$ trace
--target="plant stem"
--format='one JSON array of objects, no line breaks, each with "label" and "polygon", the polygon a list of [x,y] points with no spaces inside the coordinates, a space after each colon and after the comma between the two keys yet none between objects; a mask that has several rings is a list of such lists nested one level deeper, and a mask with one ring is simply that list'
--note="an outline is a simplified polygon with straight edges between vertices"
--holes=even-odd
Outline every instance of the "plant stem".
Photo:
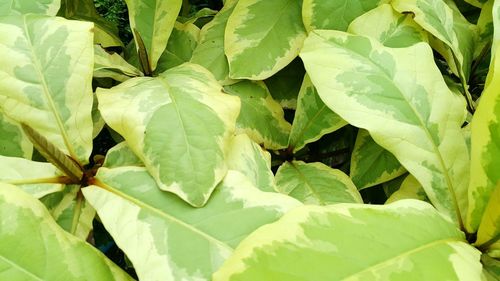
[{"label": "plant stem", "polygon": [[186,17],[189,15],[191,8],[191,4],[190,6],[189,0],[183,0],[182,5],[182,16]]},{"label": "plant stem", "polygon": [[76,233],[77,228],[81,213],[82,204],[83,200],[83,195],[81,192],[81,190],[79,190],[76,197],[76,202],[74,207],[73,214],[71,229],[71,233],[74,234]]}]

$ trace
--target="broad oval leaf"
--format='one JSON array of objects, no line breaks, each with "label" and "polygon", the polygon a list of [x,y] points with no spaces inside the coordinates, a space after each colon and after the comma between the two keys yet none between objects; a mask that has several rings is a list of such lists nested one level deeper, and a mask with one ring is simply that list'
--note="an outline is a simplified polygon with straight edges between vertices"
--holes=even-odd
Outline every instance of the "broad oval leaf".
[{"label": "broad oval leaf", "polygon": [[0,136],[2,136],[0,139],[0,155],[7,156],[16,157],[20,157],[28,159],[31,159],[33,151],[33,146],[22,129],[17,122],[8,117],[4,115],[0,112]]},{"label": "broad oval leaf", "polygon": [[496,185],[500,180],[500,175],[499,171],[500,163],[500,122],[499,118],[500,114],[500,46],[498,46],[491,64],[486,83],[486,87],[482,94],[478,108],[473,117],[471,124],[471,173],[469,191],[469,206],[467,220],[468,231],[474,233],[478,227],[489,199]]},{"label": "broad oval leaf", "polygon": [[428,33],[418,25],[413,19],[411,15],[398,13],[388,4],[383,4],[371,10],[352,21],[347,30],[350,33],[358,35],[362,35],[375,38],[385,46],[394,48],[403,47],[407,47],[420,42],[428,42]]},{"label": "broad oval leaf", "polygon": [[245,80],[232,85],[224,86],[224,91],[230,95],[239,97],[241,101],[241,110],[236,123],[238,133],[246,133],[251,139],[269,149],[279,149],[286,148],[291,126],[284,118],[284,113],[282,107],[273,99],[264,83],[259,81],[251,81]]},{"label": "broad oval leaf", "polygon": [[271,154],[265,150],[253,141],[245,134],[241,134],[234,137],[232,140],[228,154],[227,161],[228,168],[231,170],[237,171],[245,175],[252,183],[256,187],[263,191],[271,192],[275,192],[276,187],[275,184],[274,175],[271,169]]},{"label": "broad oval leaf", "polygon": [[411,175],[406,176],[398,190],[391,194],[391,196],[386,200],[385,204],[392,203],[399,200],[408,199],[415,199],[424,201],[428,201],[426,194],[421,185],[415,177]]},{"label": "broad oval leaf", "polygon": [[142,162],[134,153],[130,148],[125,141],[119,143],[110,149],[108,151],[105,158],[104,162],[102,166],[105,167],[110,168],[128,166],[138,166],[140,167],[145,165]]},{"label": "broad oval leaf", "polygon": [[204,205],[217,184],[221,181],[227,171],[225,160],[227,145],[235,129],[235,124],[239,109],[239,102],[237,98],[221,93],[221,87],[209,72],[201,67],[193,64],[185,64],[168,70],[158,77],[133,78],[111,89],[98,89],[99,108],[108,125],[123,136],[132,150],[143,162],[162,190],[173,192],[194,206],[200,207]]},{"label": "broad oval leaf", "polygon": [[431,48],[425,43],[419,43],[410,47],[393,49],[385,47],[375,40],[360,36],[349,35],[343,32],[318,30],[311,32],[300,55],[305,62],[305,66],[324,103],[352,125],[368,130],[375,141],[394,155],[403,166],[418,179],[435,207],[462,227],[467,205],[467,189],[469,160],[466,143],[461,129],[466,113],[464,99],[460,96],[453,94],[448,88],[435,64]]},{"label": "broad oval leaf", "polygon": [[0,3],[0,16],[6,16],[10,14],[26,14],[30,13],[46,15],[55,16],[60,8],[61,0],[6,0],[2,0]]},{"label": "broad oval leaf", "polygon": [[357,188],[362,189],[383,183],[393,179],[405,173],[406,171],[401,165],[394,155],[377,144],[366,130],[360,129],[358,133],[351,157],[350,176]]},{"label": "broad oval leaf", "polygon": [[138,32],[133,32],[135,43],[138,49],[144,44],[145,50],[147,52],[149,67],[151,71],[155,70],[159,59],[166,47],[170,35],[174,26],[176,19],[181,7],[182,0],[124,0],[127,4],[131,30]]},{"label": "broad oval leaf", "polygon": [[228,19],[225,34],[224,48],[229,63],[230,77],[234,79],[242,79],[261,80],[271,76],[290,63],[298,54],[306,35],[301,18],[302,1],[292,0],[239,0]]},{"label": "broad oval leaf", "polygon": [[303,0],[302,15],[304,24],[308,32],[309,32],[315,29],[325,29],[345,31],[347,30],[348,26],[352,21],[366,12],[377,7],[380,3],[389,2],[386,0],[330,0],[326,1],[322,0]]},{"label": "broad oval leaf", "polygon": [[193,208],[172,194],[161,192],[144,168],[134,167],[124,167],[112,169],[103,168],[97,173],[98,185],[84,188],[83,192],[87,200],[94,206],[107,230],[111,234],[118,245],[127,255],[133,263],[140,280],[208,280],[212,273],[218,269],[242,239],[262,225],[273,222],[290,209],[300,205],[298,201],[280,194],[259,191],[240,172],[230,171],[214,193],[208,203],[202,208]]},{"label": "broad oval leaf", "polygon": [[291,162],[286,162],[280,166],[276,174],[276,182],[277,190],[282,193],[293,197],[306,204],[327,205],[337,203],[363,203],[361,196],[355,186],[346,174],[339,170],[331,168],[320,162],[311,163],[307,163],[300,161],[293,161]]},{"label": "broad oval leaf", "polygon": [[298,96],[297,107],[289,138],[289,147],[292,147],[294,152],[295,152],[301,149],[308,143],[316,141],[326,134],[336,131],[347,124],[343,119],[326,106],[320,98],[308,75],[306,73]]},{"label": "broad oval leaf", "polygon": [[92,121],[91,114],[93,98],[91,84],[93,57],[92,35],[91,30],[92,24],[84,22],[70,21],[62,18],[50,17],[28,14],[29,15],[5,17],[0,20],[0,54],[0,109],[4,114],[20,123],[25,123],[45,136],[51,143],[82,164],[87,164],[92,148]]},{"label": "broad oval leaf", "polygon": [[297,208],[288,213],[276,222],[262,227],[243,240],[234,253],[214,275],[213,281],[233,280],[274,280],[279,281],[299,280],[303,281],[336,280],[481,280],[480,252],[466,242],[464,235],[452,223],[445,219],[429,204],[414,200],[403,200],[389,205],[379,206],[355,204],[339,204],[328,206],[306,206]]},{"label": "broad oval leaf", "polygon": [[57,225],[44,206],[36,199],[14,186],[0,183],[0,262],[0,280],[44,280],[48,281],[65,280],[134,280],[94,247],[66,232]]}]

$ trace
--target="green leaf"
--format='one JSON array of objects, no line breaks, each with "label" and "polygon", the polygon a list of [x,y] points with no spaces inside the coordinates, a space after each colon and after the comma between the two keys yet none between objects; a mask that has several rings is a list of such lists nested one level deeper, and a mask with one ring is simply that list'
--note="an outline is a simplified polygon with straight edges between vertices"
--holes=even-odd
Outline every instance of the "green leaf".
[{"label": "green leaf", "polygon": [[223,84],[230,84],[231,80],[229,77],[229,67],[227,58],[224,52],[224,35],[227,21],[233,10],[238,0],[226,1],[223,7],[210,22],[203,26],[200,32],[200,40],[192,55],[191,62],[201,65],[213,73],[216,79]]},{"label": "green leaf", "polygon": [[[476,27],[468,22],[457,10],[451,8],[442,0],[394,0],[391,3],[395,10],[401,13],[406,13],[410,12],[414,14],[414,20],[427,31],[445,44],[452,51],[451,55],[441,52],[445,59],[455,72],[461,79],[465,86],[469,77],[471,64],[475,48],[475,35],[477,32]],[[454,64],[458,69],[453,69]]]},{"label": "green leaf", "polygon": [[230,95],[239,97],[241,101],[241,110],[236,123],[238,133],[246,133],[251,139],[269,149],[281,149],[287,147],[291,126],[284,118],[284,112],[280,105],[273,99],[264,83],[259,81],[250,81],[246,80],[230,85],[224,87],[224,91]]},{"label": "green leaf", "polygon": [[282,193],[293,197],[306,204],[327,205],[337,203],[363,203],[361,196],[349,177],[339,170],[331,168],[322,163],[307,163],[300,161],[293,161],[291,162],[286,162],[280,166],[276,174],[276,180],[277,190]]},{"label": "green leaf", "polygon": [[488,281],[496,281],[500,280],[500,261],[494,259],[486,254],[481,255],[481,261],[483,265],[483,272],[486,278],[485,280]]},{"label": "green leaf", "polygon": [[136,166],[140,167],[144,165],[141,160],[137,157],[127,144],[125,141],[120,143],[109,149],[106,155],[105,160],[103,164],[104,167],[111,168],[127,166]]},{"label": "green leaf", "polygon": [[469,207],[467,215],[467,230],[472,233],[476,231],[478,227],[490,197],[500,179],[500,173],[497,171],[500,166],[500,72],[500,45],[493,56],[493,60],[490,66],[485,89],[482,94],[478,107],[473,117],[471,124],[471,173],[469,191]]},{"label": "green leaf", "polygon": [[14,186],[0,183],[0,269],[0,280],[44,280],[49,281],[66,280],[134,280],[94,247],[67,233],[56,224],[42,203]]},{"label": "green leaf", "polygon": [[434,62],[432,51],[426,43],[419,43],[407,48],[386,48],[377,41],[361,36],[356,36],[336,31],[312,31],[305,43],[301,56],[312,81],[324,103],[350,124],[368,130],[375,141],[394,155],[403,166],[419,180],[432,203],[439,211],[462,227],[467,204],[468,160],[467,146],[461,129],[466,113],[464,99],[452,93],[448,88]]},{"label": "green leaf", "polygon": [[37,198],[40,198],[48,194],[63,190],[64,184],[68,182],[68,178],[63,176],[61,172],[56,167],[49,163],[37,162],[21,158],[0,156],[0,182],[16,185],[26,192]]},{"label": "green leaf", "polygon": [[411,15],[398,13],[388,4],[383,4],[358,17],[352,21],[347,30],[350,33],[358,35],[362,35],[375,38],[385,46],[394,48],[407,47],[420,42],[428,42],[428,37],[427,32],[420,27],[413,19]]},{"label": "green leaf", "polygon": [[399,200],[408,199],[415,199],[424,201],[428,201],[426,194],[421,185],[415,177],[409,174],[404,180],[401,185],[399,189],[393,193],[390,196],[385,203],[386,204],[392,203]]},{"label": "green leaf", "polygon": [[59,149],[82,164],[87,164],[92,148],[92,91],[91,84],[93,57],[92,36],[91,29],[93,24],[82,22],[70,21],[60,18],[29,14],[21,16],[2,17],[0,28],[0,51],[2,55],[0,59],[0,110],[9,117],[20,123],[25,123],[40,133]]},{"label": "green leaf", "polygon": [[119,54],[115,53],[109,53],[101,47],[97,45],[94,45],[94,68],[93,77],[100,78],[104,78],[108,77],[120,82],[124,82],[132,77],[143,76],[142,72],[130,64],[122,58]]},{"label": "green leaf", "polygon": [[176,19],[181,7],[182,0],[124,0],[127,4],[131,29],[138,32],[132,32],[138,49],[143,41],[147,53],[150,69],[155,70],[158,61],[166,47],[170,35],[174,26]]},{"label": "green leaf", "polygon": [[212,273],[218,269],[242,239],[262,225],[273,222],[290,209],[300,205],[296,200],[276,193],[263,192],[254,187],[241,173],[229,171],[223,182],[217,188],[207,205],[202,208],[193,208],[172,194],[160,191],[144,168],[130,167],[113,169],[101,168],[97,174],[98,186],[90,186],[83,189],[84,196],[96,209],[107,230],[132,262],[140,280],[208,280]]},{"label": "green leaf", "polygon": [[306,35],[301,19],[302,1],[290,0],[275,0],[271,1],[261,0],[239,0],[228,19],[225,34],[224,48],[229,63],[230,77],[234,79],[246,78],[253,80],[260,80],[270,77],[290,63],[298,54]]},{"label": "green leaf", "polygon": [[2,136],[0,139],[0,155],[6,156],[17,157],[22,157],[27,159],[31,159],[33,151],[33,146],[23,131],[19,124],[8,117],[4,115],[0,112],[0,136]]},{"label": "green leaf", "polygon": [[189,23],[181,24],[183,23],[176,22],[173,29],[168,42],[167,47],[159,59],[157,67],[155,71],[157,73],[161,73],[171,68],[190,61],[194,50],[198,44],[200,29],[196,25]]},{"label": "green leaf", "polygon": [[352,21],[366,12],[377,7],[378,5],[389,1],[385,0],[331,0],[327,1],[319,0],[303,0],[302,15],[304,24],[308,32],[310,32],[315,29],[327,29],[345,31],[347,30],[348,26]]},{"label": "green leaf", "polygon": [[484,211],[481,222],[478,229],[476,242],[474,244],[480,249],[484,250],[489,248],[493,246],[493,248],[500,246],[500,181],[498,181],[495,189],[490,196],[489,200]]},{"label": "green leaf", "polygon": [[162,190],[173,192],[194,206],[200,207],[204,205],[217,184],[221,181],[227,171],[225,157],[230,139],[234,132],[236,119],[239,112],[239,102],[237,98],[221,93],[221,87],[208,71],[199,66],[188,63],[168,70],[156,78],[133,78],[111,89],[98,89],[99,108],[103,117],[111,128],[122,135],[131,149],[143,162]]},{"label": "green leaf", "polygon": [[292,147],[294,152],[295,152],[303,148],[306,144],[317,141],[324,135],[335,131],[341,128],[347,124],[344,120],[331,110],[323,103],[318,94],[308,75],[305,75],[298,97],[297,108],[295,114],[289,139],[289,147]]},{"label": "green leaf", "polygon": [[271,192],[275,192],[276,187],[274,179],[274,175],[271,169],[271,157],[270,153],[263,149],[249,138],[246,134],[241,134],[234,137],[232,140],[227,158],[228,169],[237,171],[243,174],[250,180],[253,185],[263,191]]},{"label": "green leaf", "polygon": [[26,14],[30,13],[47,15],[51,16],[55,16],[60,8],[61,0],[28,0],[30,1],[22,0],[2,0],[0,3],[0,16],[6,16],[12,14]]},{"label": "green leaf", "polygon": [[295,58],[292,62],[275,74],[264,81],[270,92],[274,100],[278,101],[283,108],[292,109],[296,109],[297,103],[297,99],[301,86],[303,78],[305,74],[305,70],[302,62],[299,58]]},{"label": "green leaf", "polygon": [[489,0],[463,0],[466,2],[472,5],[480,8],[481,7]]},{"label": "green leaf", "polygon": [[213,281],[233,280],[255,280],[296,281],[338,280],[481,280],[480,252],[466,242],[463,234],[452,223],[445,219],[429,204],[414,200],[403,200],[389,205],[379,206],[355,204],[339,204],[328,206],[306,206],[297,208],[288,213],[276,222],[262,227],[243,240],[234,253],[214,275]]},{"label": "green leaf", "polygon": [[358,133],[351,157],[350,177],[358,189],[362,189],[383,183],[393,179],[405,173],[406,171],[392,154],[376,143],[370,135],[368,131],[360,129]]}]

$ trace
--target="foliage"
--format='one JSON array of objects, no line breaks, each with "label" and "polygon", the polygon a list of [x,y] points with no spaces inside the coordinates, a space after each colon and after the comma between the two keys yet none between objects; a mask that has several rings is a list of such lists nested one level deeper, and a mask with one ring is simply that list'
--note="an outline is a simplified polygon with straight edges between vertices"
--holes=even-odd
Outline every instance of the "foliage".
[{"label": "foliage", "polygon": [[[110,1],[36,0],[0,0],[0,228],[0,280],[231,280],[500,280],[500,45],[500,3],[493,0],[274,0],[233,0],[219,1],[143,0]],[[131,38],[122,36],[128,27]]]}]

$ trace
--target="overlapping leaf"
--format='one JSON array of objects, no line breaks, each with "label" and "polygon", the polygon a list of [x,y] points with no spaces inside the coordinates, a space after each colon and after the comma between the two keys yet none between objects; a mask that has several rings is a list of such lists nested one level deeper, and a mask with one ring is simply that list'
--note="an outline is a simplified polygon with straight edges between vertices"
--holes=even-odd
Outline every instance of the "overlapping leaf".
[{"label": "overlapping leaf", "polygon": [[33,150],[33,146],[23,131],[19,124],[14,121],[0,112],[0,136],[2,136],[0,139],[0,155],[7,156],[18,157],[22,157],[27,159],[31,159],[32,154]]},{"label": "overlapping leaf", "polygon": [[335,203],[362,203],[363,201],[356,187],[345,173],[339,170],[331,168],[322,163],[317,162],[313,163],[307,163],[300,161],[294,161],[290,162],[286,162],[280,166],[276,174],[276,182],[277,190],[282,193],[293,197],[306,204],[328,205]]},{"label": "overlapping leaf", "polygon": [[480,252],[465,241],[463,233],[450,222],[444,218],[429,204],[414,200],[403,200],[392,204],[381,206],[354,204],[338,204],[330,206],[306,206],[297,208],[288,213],[276,222],[262,227],[243,240],[234,253],[214,276],[213,281],[233,280],[274,280],[278,281],[301,280],[434,280],[481,280]]},{"label": "overlapping leaf", "polygon": [[351,157],[350,176],[357,188],[362,189],[386,182],[395,178],[405,173],[406,171],[392,154],[377,144],[366,130],[360,129],[358,133]]},{"label": "overlapping leaf", "polygon": [[482,249],[486,250],[491,247],[492,248],[500,248],[500,180],[497,184],[495,189],[490,195],[489,201],[485,209],[477,234],[477,240],[474,244],[478,246]]},{"label": "overlapping leaf", "polygon": [[239,0],[228,19],[225,34],[224,48],[229,63],[230,77],[235,79],[244,78],[255,80],[260,80],[270,77],[291,62],[298,54],[306,35],[301,18],[302,1],[290,0],[275,0],[271,1],[261,0]]},{"label": "overlapping leaf", "polygon": [[209,72],[201,67],[193,64],[184,64],[167,71],[155,78],[137,78],[131,79],[109,90],[98,89],[99,108],[108,125],[123,136],[131,149],[144,163],[161,188],[176,194],[194,206],[203,206],[216,186],[224,176],[226,172],[225,156],[227,151],[227,144],[235,129],[235,124],[239,111],[239,102],[237,98],[221,93],[221,87]]},{"label": "overlapping leaf", "polygon": [[297,107],[289,138],[289,147],[293,147],[293,151],[297,151],[303,148],[308,143],[316,141],[326,134],[333,132],[347,124],[346,122],[323,103],[318,94],[308,75],[305,75],[298,97]]},{"label": "overlapping leaf", "polygon": [[119,54],[115,53],[110,54],[101,47],[95,44],[94,49],[94,68],[93,77],[99,78],[108,77],[121,82],[126,81],[132,77],[143,76],[142,72],[124,60]]},{"label": "overlapping leaf", "polygon": [[0,26],[0,53],[0,108],[3,113],[16,121],[28,124],[46,137],[50,142],[77,161],[83,164],[87,163],[92,149],[92,121],[91,117],[92,101],[92,93],[91,84],[93,57],[92,36],[91,30],[92,24],[83,22],[69,21],[61,18],[49,17],[30,14],[22,16],[14,16],[2,18]]},{"label": "overlapping leaf", "polygon": [[247,134],[251,139],[269,149],[281,149],[287,147],[291,126],[284,118],[284,113],[282,108],[271,96],[266,86],[263,82],[246,81],[242,81],[235,84],[224,87],[224,91],[230,95],[239,97],[241,101],[241,110],[237,120],[237,127],[239,132]]},{"label": "overlapping leaf", "polygon": [[452,93],[448,88],[434,62],[432,51],[426,43],[420,43],[407,48],[392,49],[383,46],[378,42],[367,37],[350,35],[336,31],[313,31],[305,43],[301,56],[312,81],[325,104],[351,124],[368,130],[375,141],[393,154],[404,167],[419,180],[434,206],[461,226],[467,205],[468,155],[465,140],[460,128],[465,119],[465,103],[463,98]]},{"label": "overlapping leaf", "polygon": [[404,180],[401,185],[399,189],[393,193],[387,200],[384,204],[388,204],[399,200],[408,199],[415,199],[425,201],[427,201],[427,198],[423,189],[421,185],[415,177],[409,174]]},{"label": "overlapping leaf", "polygon": [[24,0],[2,0],[0,3],[0,16],[5,16],[11,14],[26,14],[30,13],[46,15],[52,16],[56,15],[60,7],[61,0],[32,0],[28,1]]},{"label": "overlapping leaf", "polygon": [[102,168],[97,175],[97,185],[84,188],[83,192],[88,201],[95,207],[103,223],[121,249],[125,252],[132,262],[140,280],[208,280],[213,272],[217,270],[243,238],[264,224],[273,222],[290,209],[301,204],[294,199],[279,194],[259,191],[240,172],[230,171],[214,193],[208,203],[202,208],[193,208],[175,196],[160,190],[144,168],[136,167],[125,167],[112,169]]},{"label": "overlapping leaf", "polygon": [[280,103],[283,108],[292,109],[296,109],[297,103],[297,99],[301,86],[303,78],[305,74],[305,70],[302,62],[299,58],[295,58],[292,62],[275,74],[264,81],[270,92],[274,100]]},{"label": "overlapping leaf", "polygon": [[58,226],[42,204],[31,196],[14,186],[0,183],[0,280],[44,280],[48,281],[67,280],[134,280],[92,246],[67,233]]}]

